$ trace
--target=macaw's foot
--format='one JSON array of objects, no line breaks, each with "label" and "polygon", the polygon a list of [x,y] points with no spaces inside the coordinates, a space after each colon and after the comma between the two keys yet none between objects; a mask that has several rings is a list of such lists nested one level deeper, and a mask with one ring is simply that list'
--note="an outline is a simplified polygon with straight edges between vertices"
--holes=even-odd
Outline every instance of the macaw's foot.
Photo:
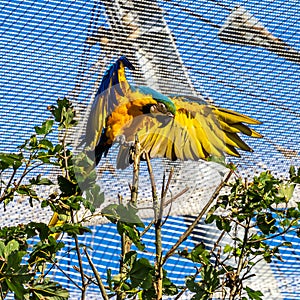
[{"label": "macaw's foot", "polygon": [[120,135],[116,137],[114,142],[120,144],[122,146],[130,148],[134,146],[134,141],[126,141],[126,139],[125,135]]}]

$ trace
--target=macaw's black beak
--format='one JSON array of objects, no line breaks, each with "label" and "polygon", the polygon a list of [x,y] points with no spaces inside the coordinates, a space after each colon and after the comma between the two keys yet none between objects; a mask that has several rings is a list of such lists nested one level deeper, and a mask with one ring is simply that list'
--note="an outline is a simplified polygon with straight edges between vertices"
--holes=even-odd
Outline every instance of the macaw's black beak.
[{"label": "macaw's black beak", "polygon": [[170,114],[161,115],[157,115],[156,118],[161,124],[160,128],[161,127],[164,127],[165,126],[171,122],[173,122],[174,118],[174,116],[171,112]]},{"label": "macaw's black beak", "polygon": [[168,111],[166,115],[169,117],[174,118],[175,118],[175,115],[173,113],[169,112]]}]

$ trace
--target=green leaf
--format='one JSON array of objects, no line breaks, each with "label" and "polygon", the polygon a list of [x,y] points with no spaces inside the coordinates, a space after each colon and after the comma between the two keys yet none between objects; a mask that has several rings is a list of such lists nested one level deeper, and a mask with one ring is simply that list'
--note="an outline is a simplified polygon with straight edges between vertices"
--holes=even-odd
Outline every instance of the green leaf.
[{"label": "green leaf", "polygon": [[15,170],[16,170],[22,165],[23,155],[22,153],[17,154],[7,153],[0,153],[0,169],[3,170],[10,168],[12,168]]},{"label": "green leaf", "polygon": [[111,269],[107,269],[107,282],[109,286],[110,291],[114,291],[113,288],[112,282],[113,284],[112,280]]},{"label": "green leaf", "polygon": [[29,145],[32,149],[36,149],[38,145],[38,141],[36,135],[32,135],[29,140]]},{"label": "green leaf", "polygon": [[104,207],[101,211],[102,215],[106,217],[108,219],[113,223],[116,223],[119,219],[119,217],[116,211],[118,206],[118,204],[109,204],[108,206]]},{"label": "green leaf", "polygon": [[290,181],[294,183],[300,183],[300,168],[298,168],[297,173],[295,168],[296,167],[292,166],[290,168]]},{"label": "green leaf", "polygon": [[206,160],[220,164],[228,168],[229,168],[229,165],[226,163],[225,156],[216,156],[212,155]]},{"label": "green leaf", "polygon": [[265,234],[268,234],[276,232],[277,229],[278,228],[273,225],[276,223],[276,219],[274,218],[273,217],[271,213],[264,213],[257,216],[257,225],[261,231]]},{"label": "green leaf", "polygon": [[201,276],[206,286],[206,290],[210,292],[208,293],[213,293],[217,288],[219,285],[219,278],[217,270],[211,265],[206,265],[208,266],[203,266],[203,268],[201,270]]},{"label": "green leaf", "polygon": [[125,233],[125,235],[129,237],[129,238],[141,252],[142,251],[145,249],[145,245],[142,243],[141,243],[139,231],[131,224],[127,224],[122,222],[118,222],[117,225],[117,229],[120,235],[123,235],[121,234]]},{"label": "green leaf", "polygon": [[57,178],[59,187],[62,192],[63,196],[70,196],[76,194],[77,191],[78,193],[78,185],[75,183],[74,183],[66,178],[60,175],[58,175]]},{"label": "green leaf", "polygon": [[14,251],[8,256],[7,263],[7,268],[14,270],[12,271],[17,271],[19,269],[23,258],[27,253],[26,251]]},{"label": "green leaf", "polygon": [[54,185],[54,183],[49,179],[45,177],[43,179],[40,174],[36,177],[34,177],[29,180],[30,183],[34,185]]},{"label": "green leaf", "polygon": [[122,221],[122,223],[131,224],[133,224],[130,226],[136,225],[136,226],[144,228],[145,226],[144,224],[137,215],[138,210],[136,208],[129,204],[130,205],[125,206],[122,204],[110,204],[102,210],[102,214],[110,220],[111,222],[116,223],[116,221]]},{"label": "green leaf", "polygon": [[210,224],[214,222],[215,220],[219,219],[219,216],[212,214],[214,213],[209,212],[206,217],[205,222],[206,224]]},{"label": "green leaf", "polygon": [[16,240],[12,240],[8,242],[4,249],[4,253],[3,253],[5,258],[9,258],[8,257],[12,252],[20,250],[19,249],[19,244]]},{"label": "green leaf", "polygon": [[165,277],[166,275],[165,273],[164,276],[162,283],[163,287],[163,294],[166,295],[176,295],[178,292],[178,290],[175,284],[172,283],[171,280]]},{"label": "green leaf", "polygon": [[39,151],[37,154],[36,158],[42,162],[45,163],[51,163],[50,157],[51,158],[48,153],[48,152],[43,151]]},{"label": "green leaf", "polygon": [[124,264],[128,265],[131,269],[133,265],[136,261],[137,257],[137,252],[135,251],[130,251],[126,253],[124,259]]},{"label": "green leaf", "polygon": [[85,227],[78,223],[74,224],[70,223],[66,223],[60,226],[56,226],[51,228],[51,231],[56,232],[63,232],[68,234],[68,235],[73,237],[77,235],[81,235],[85,233],[91,233],[91,229],[90,229],[87,227]]},{"label": "green leaf", "polygon": [[43,241],[47,239],[48,239],[49,236],[51,232],[50,232],[49,228],[45,223],[37,222],[31,222],[26,226],[25,230],[26,234],[28,237],[28,238],[33,237],[37,235],[39,235],[40,239]]},{"label": "green leaf", "polygon": [[64,247],[65,244],[62,242],[57,242],[55,238],[49,235],[47,243],[46,241],[41,241],[35,244],[32,251],[29,256],[30,256],[28,260],[29,264],[32,264],[37,263],[41,265],[45,262],[53,262],[53,260],[57,252]]},{"label": "green leaf", "polygon": [[4,209],[6,205],[14,199],[14,195],[15,189],[10,187],[6,190],[6,191],[3,201],[4,207]]},{"label": "green leaf", "polygon": [[151,287],[152,283],[152,276],[151,271],[153,271],[153,266],[151,266],[150,262],[145,258],[140,258],[134,263],[132,268],[129,273],[130,278],[132,283],[132,287],[134,288],[139,286],[145,289],[149,289]]},{"label": "green leaf", "polygon": [[104,193],[100,191],[100,186],[96,184],[92,186],[93,187],[86,191],[86,199],[91,203],[92,203],[95,208],[98,208],[103,204],[104,200]]},{"label": "green leaf", "polygon": [[191,258],[193,262],[199,262],[203,264],[209,264],[209,260],[210,256],[209,252],[206,249],[205,251],[205,247],[204,243],[201,243],[195,247],[192,251],[191,254]]},{"label": "green leaf", "polygon": [[198,290],[198,286],[199,288],[198,284],[195,283],[195,277],[193,276],[187,276],[185,280],[187,288],[192,292],[196,293]]},{"label": "green leaf", "polygon": [[292,247],[294,245],[290,242],[284,242],[280,245],[288,247]]},{"label": "green leaf", "polygon": [[128,224],[132,223],[131,224],[137,225],[136,226],[144,228],[145,226],[144,224],[137,215],[138,210],[137,209],[137,208],[129,204],[126,206],[125,206],[122,204],[121,204],[117,206],[116,211],[119,216],[119,219],[123,222]]},{"label": "green leaf", "polygon": [[248,295],[251,300],[262,300],[263,293],[260,291],[256,291],[248,287],[245,288],[245,289]]},{"label": "green leaf", "polygon": [[36,133],[40,135],[45,135],[51,132],[53,126],[54,120],[49,119],[49,120],[44,121],[41,127],[37,126],[34,127]]},{"label": "green leaf", "polygon": [[292,178],[292,177],[296,176],[296,172],[295,167],[291,165],[289,170],[290,178]]},{"label": "green leaf", "polygon": [[157,299],[157,297],[155,289],[153,287],[151,288],[146,290],[142,290],[137,294],[139,298],[137,299],[142,300],[150,300]]},{"label": "green leaf", "polygon": [[[289,207],[291,208],[288,208],[286,215],[287,218],[292,219],[296,219],[296,220],[300,218],[300,211],[294,207]],[[290,220],[290,224],[292,221],[293,220]]]},{"label": "green leaf", "polygon": [[4,257],[5,249],[5,243],[4,242],[0,240],[0,257],[4,258],[2,257]]},{"label": "green leaf", "polygon": [[5,281],[9,288],[15,295],[17,299],[23,299],[24,293],[25,295],[25,290],[22,284],[21,283],[16,281],[12,278],[5,277]]},{"label": "green leaf", "polygon": [[16,191],[18,194],[22,195],[26,195],[32,198],[37,199],[38,199],[38,197],[36,191],[31,188],[30,185],[21,185],[21,187],[20,185]]},{"label": "green leaf", "polygon": [[283,183],[278,186],[278,196],[284,198],[287,203],[292,197],[294,192],[295,186],[295,184],[294,184]]},{"label": "green leaf", "polygon": [[219,230],[223,230],[227,232],[230,232],[231,228],[231,227],[230,223],[231,224],[230,220],[229,220],[225,217],[220,217],[216,218],[216,226],[217,226]]},{"label": "green leaf", "polygon": [[39,145],[38,145],[40,149],[51,150],[53,150],[54,146],[53,146],[52,142],[46,139],[43,139],[39,141]]},{"label": "green leaf", "polygon": [[76,114],[71,102],[66,98],[62,99],[58,99],[57,102],[57,106],[53,105],[48,108],[51,112],[55,119],[55,121],[59,123],[59,129],[67,128],[71,128],[77,124],[77,121],[74,119]]},{"label": "green leaf", "polygon": [[32,298],[37,300],[37,299],[41,300],[45,299],[50,300],[65,300],[69,298],[69,294],[67,290],[63,288],[62,287],[59,283],[49,281],[48,283],[47,281],[41,284],[36,284],[31,287],[31,292],[34,298]]},{"label": "green leaf", "polygon": [[223,250],[224,255],[226,253],[230,253],[233,249],[233,247],[228,244],[226,245],[225,246]]}]

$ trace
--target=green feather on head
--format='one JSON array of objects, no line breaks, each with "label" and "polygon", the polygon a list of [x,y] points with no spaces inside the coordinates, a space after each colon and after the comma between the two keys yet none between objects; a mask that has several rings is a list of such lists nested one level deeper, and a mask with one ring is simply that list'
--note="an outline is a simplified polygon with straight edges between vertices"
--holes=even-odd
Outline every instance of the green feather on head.
[{"label": "green feather on head", "polygon": [[168,97],[156,91],[149,87],[145,86],[139,86],[136,90],[145,95],[150,95],[157,101],[162,103],[166,106],[167,110],[175,116],[176,112],[176,107],[172,100]]}]

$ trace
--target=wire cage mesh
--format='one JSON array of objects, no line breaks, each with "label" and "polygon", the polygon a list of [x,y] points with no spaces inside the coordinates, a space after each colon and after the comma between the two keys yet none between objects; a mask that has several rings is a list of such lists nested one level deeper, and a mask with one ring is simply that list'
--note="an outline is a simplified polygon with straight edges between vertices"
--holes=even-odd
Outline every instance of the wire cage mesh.
[{"label": "wire cage mesh", "polygon": [[[129,80],[137,84],[148,85],[166,94],[182,93],[195,96],[201,99],[248,115],[263,122],[258,128],[265,138],[248,141],[255,153],[242,153],[241,159],[231,159],[238,164],[239,175],[249,178],[263,170],[270,170],[277,176],[286,177],[291,163],[299,168],[299,134],[300,122],[298,110],[299,104],[299,30],[300,4],[293,1],[263,1],[247,0],[236,3],[232,1],[131,1],[127,0],[95,1],[55,1],[51,2],[21,1],[2,1],[0,13],[0,33],[2,45],[0,52],[1,68],[0,73],[1,137],[0,150],[12,152],[21,140],[30,137],[34,126],[40,124],[47,114],[47,106],[54,103],[57,98],[67,96],[74,104],[78,112],[79,126],[69,137],[75,147],[83,134],[91,104],[103,73],[109,64],[121,55],[126,55],[136,67],[136,71],[129,74]],[[186,188],[190,189],[185,195],[174,202],[169,220],[165,225],[165,237],[164,248],[168,248],[193,220],[193,215],[200,211],[226,172],[221,166],[204,162],[172,162],[158,159],[153,161],[154,172],[160,186],[163,173],[175,165],[175,178],[170,190],[175,194]],[[252,280],[252,285],[262,289],[267,299],[300,299],[299,264],[300,247],[284,252],[284,263],[277,262],[259,267],[258,276]],[[115,229],[100,218],[90,224],[93,233],[82,241],[94,248],[93,257],[101,274],[105,276],[107,267],[116,272],[119,254],[115,251],[118,239]],[[100,185],[108,202],[116,201],[118,193],[129,198],[128,184],[132,176],[132,169],[117,172],[114,167],[117,150],[115,147],[99,167],[98,174]],[[28,222],[35,220],[48,222],[49,216],[37,203],[32,208],[25,199],[20,198],[11,203],[6,211],[1,210],[1,226]],[[142,164],[140,189],[141,217],[148,218],[152,216],[147,208],[151,193],[146,165]],[[170,260],[167,268],[175,282],[182,284],[193,266],[177,257]],[[214,239],[214,229],[201,222],[197,229],[184,246],[189,247],[200,238],[212,244]],[[74,256],[62,254],[60,261],[65,271],[70,273],[75,281],[80,281],[79,275],[72,268]],[[57,269],[52,274],[72,290],[72,286]],[[90,288],[89,299],[98,299],[96,289]],[[144,239],[151,248],[152,231]],[[285,239],[296,241],[297,237],[289,234]],[[47,174],[56,174],[57,170],[42,170]],[[72,248],[72,240],[65,238],[65,242]],[[74,290],[71,297],[76,300],[78,291]],[[297,202],[297,192],[294,198]]]}]

